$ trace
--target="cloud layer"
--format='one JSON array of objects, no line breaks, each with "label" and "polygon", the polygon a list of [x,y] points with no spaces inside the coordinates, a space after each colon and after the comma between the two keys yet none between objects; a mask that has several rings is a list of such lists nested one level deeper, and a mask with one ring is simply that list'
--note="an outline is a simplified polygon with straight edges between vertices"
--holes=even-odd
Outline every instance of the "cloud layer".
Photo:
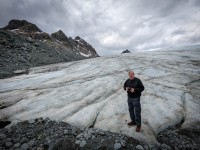
[{"label": "cloud layer", "polygon": [[128,49],[132,51],[139,50],[145,50],[194,44],[200,44],[200,1],[196,0],[122,0],[62,0],[41,0],[43,1],[35,0],[0,0],[0,27],[7,25],[8,21],[12,19],[24,19],[37,25],[41,29],[46,32],[51,33],[56,31],[62,29],[68,37],[74,37],[78,35],[87,41],[96,49],[98,54],[103,55],[118,54],[122,52],[123,50]]}]

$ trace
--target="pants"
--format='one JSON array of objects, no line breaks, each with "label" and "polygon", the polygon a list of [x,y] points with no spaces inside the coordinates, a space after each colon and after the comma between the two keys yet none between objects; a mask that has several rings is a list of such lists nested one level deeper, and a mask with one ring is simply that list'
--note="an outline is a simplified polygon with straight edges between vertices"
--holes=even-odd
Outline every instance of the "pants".
[{"label": "pants", "polygon": [[127,99],[128,103],[129,111],[131,120],[138,125],[141,126],[141,110],[140,97],[134,98],[130,98],[128,95],[128,101]]}]

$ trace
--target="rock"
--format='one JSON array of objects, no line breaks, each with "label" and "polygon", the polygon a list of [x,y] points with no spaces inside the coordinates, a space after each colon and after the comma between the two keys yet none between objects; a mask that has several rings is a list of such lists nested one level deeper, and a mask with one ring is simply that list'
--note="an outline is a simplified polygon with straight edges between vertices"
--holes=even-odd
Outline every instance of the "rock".
[{"label": "rock", "polygon": [[7,138],[7,141],[10,142],[12,141],[12,138]]},{"label": "rock", "polygon": [[36,120],[32,119],[27,121],[31,124],[35,123],[35,121]]},{"label": "rock", "polygon": [[90,137],[89,135],[85,133],[84,136],[87,141]]},{"label": "rock", "polygon": [[171,150],[171,147],[167,145],[164,143],[160,145],[162,146],[161,147],[166,150]]},{"label": "rock", "polygon": [[41,147],[37,147],[37,149],[35,150],[43,150],[45,149]]},{"label": "rock", "polygon": [[68,130],[64,130],[64,132],[63,132],[65,135],[69,133]]},{"label": "rock", "polygon": [[28,139],[25,137],[23,137],[20,141],[21,144],[28,142]]},{"label": "rock", "polygon": [[90,131],[89,129],[88,134],[91,135],[95,134],[95,132],[91,130]]},{"label": "rock", "polygon": [[120,142],[122,146],[126,146],[126,141],[124,140],[120,140]]},{"label": "rock", "polygon": [[84,140],[82,141],[81,142],[79,146],[81,147],[84,147],[86,145],[86,141]]},{"label": "rock", "polygon": [[1,133],[0,136],[0,140],[2,140],[6,139],[6,135]]},{"label": "rock", "polygon": [[14,138],[13,142],[14,140],[14,143],[16,143],[20,142],[20,139],[18,138]]},{"label": "rock", "polygon": [[179,150],[177,146],[174,147],[175,150]]},{"label": "rock", "polygon": [[114,145],[114,149],[117,150],[121,148],[121,144],[119,143],[115,143]]},{"label": "rock", "polygon": [[81,142],[80,140],[76,140],[76,142],[75,143],[79,145]]},{"label": "rock", "polygon": [[16,145],[15,143],[13,147],[15,148],[19,148],[20,147],[20,143],[16,143]]},{"label": "rock", "polygon": [[28,37],[27,40],[29,43],[33,43],[35,41],[30,37]]},{"label": "rock", "polygon": [[140,150],[144,150],[144,149],[141,145],[137,145],[136,148],[136,149]]},{"label": "rock", "polygon": [[72,131],[71,131],[73,135],[76,135],[77,132],[77,128],[76,127],[72,127]]},{"label": "rock", "polygon": [[145,145],[144,148],[145,150],[149,150],[149,149],[148,145]]},{"label": "rock", "polygon": [[101,139],[101,145],[105,140],[106,139]]},{"label": "rock", "polygon": [[6,142],[5,146],[6,144],[6,148],[8,148],[12,147],[13,143],[9,142]]},{"label": "rock", "polygon": [[29,147],[30,146],[33,146],[34,145],[34,141],[32,140],[28,142]]},{"label": "rock", "polygon": [[81,133],[79,134],[78,134],[76,138],[78,139],[82,137],[84,135]]},{"label": "rock", "polygon": [[38,47],[40,45],[38,43],[34,43],[34,46]]},{"label": "rock", "polygon": [[101,131],[102,132],[97,133],[100,134],[98,135],[105,136],[105,133]]}]

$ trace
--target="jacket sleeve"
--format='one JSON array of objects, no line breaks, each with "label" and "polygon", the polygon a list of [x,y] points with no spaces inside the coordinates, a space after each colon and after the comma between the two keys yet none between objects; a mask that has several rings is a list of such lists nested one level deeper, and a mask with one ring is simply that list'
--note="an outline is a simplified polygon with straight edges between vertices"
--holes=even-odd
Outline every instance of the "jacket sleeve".
[{"label": "jacket sleeve", "polygon": [[142,92],[144,89],[144,87],[142,82],[139,78],[138,85],[136,88],[133,89],[137,92]]},{"label": "jacket sleeve", "polygon": [[124,89],[125,91],[127,86],[127,84],[126,86],[127,81],[128,80],[126,80],[123,87]]}]

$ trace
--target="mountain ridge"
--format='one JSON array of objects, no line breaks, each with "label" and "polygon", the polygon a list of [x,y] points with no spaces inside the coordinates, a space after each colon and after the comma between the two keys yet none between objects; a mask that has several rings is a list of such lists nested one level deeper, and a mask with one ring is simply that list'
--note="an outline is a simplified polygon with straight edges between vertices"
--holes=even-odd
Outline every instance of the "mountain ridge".
[{"label": "mountain ridge", "polygon": [[0,46],[1,50],[0,60],[1,58],[0,65],[0,78],[4,78],[13,76],[18,74],[18,70],[26,70],[25,73],[31,67],[33,67],[55,63],[73,61],[91,58],[98,57],[99,56],[94,48],[84,40],[78,36],[73,39],[70,37],[68,38],[62,30],[52,33],[51,35],[39,29],[36,25],[25,20],[10,20],[8,25],[0,29]]}]

